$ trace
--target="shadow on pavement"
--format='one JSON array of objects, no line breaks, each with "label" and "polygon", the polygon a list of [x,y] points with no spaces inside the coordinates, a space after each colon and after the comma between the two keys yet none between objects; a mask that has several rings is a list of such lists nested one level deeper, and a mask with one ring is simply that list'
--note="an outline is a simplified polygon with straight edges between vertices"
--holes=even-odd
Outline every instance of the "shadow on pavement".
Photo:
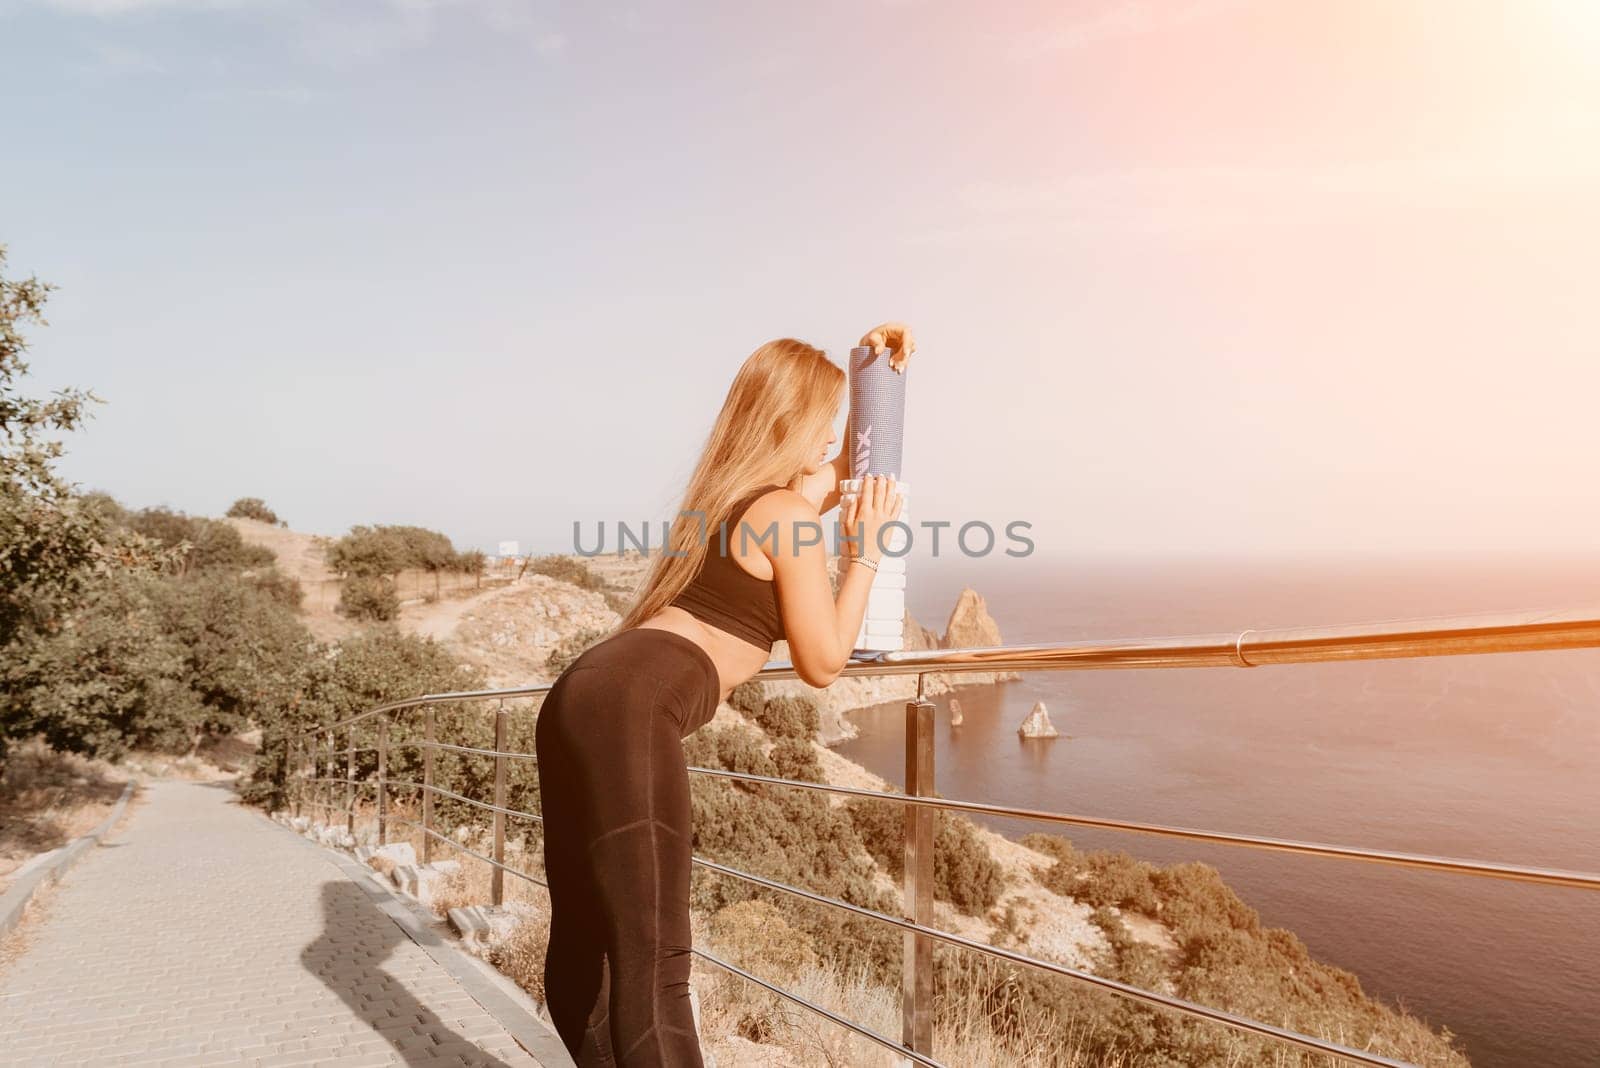
[{"label": "shadow on pavement", "polygon": [[507,1068],[506,1064],[449,1029],[438,1016],[379,966],[401,945],[411,941],[389,916],[377,907],[362,888],[342,879],[322,885],[323,933],[300,953],[302,964],[393,1046],[397,1064],[435,1064],[444,1053],[466,1054],[470,1063],[496,1068]]}]

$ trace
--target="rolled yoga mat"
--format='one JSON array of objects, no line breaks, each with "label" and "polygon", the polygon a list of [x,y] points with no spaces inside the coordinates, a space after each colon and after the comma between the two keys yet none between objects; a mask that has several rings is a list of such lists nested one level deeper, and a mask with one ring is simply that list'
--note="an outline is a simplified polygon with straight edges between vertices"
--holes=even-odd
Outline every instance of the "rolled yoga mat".
[{"label": "rolled yoga mat", "polygon": [[[909,525],[910,490],[908,484],[901,482],[907,372],[896,373],[889,365],[889,353],[877,354],[870,345],[852,348],[849,363],[850,410],[847,431],[851,478],[840,484],[842,506],[859,491],[862,477],[869,474],[894,475],[903,503],[898,521]],[[907,530],[890,527],[884,539],[884,553],[870,591],[867,611],[853,648],[859,651],[889,651],[903,649],[906,577],[904,556],[889,556],[907,549]]]},{"label": "rolled yoga mat", "polygon": [[851,478],[858,479],[868,474],[893,475],[900,478],[904,428],[906,373],[897,373],[889,367],[889,352],[878,356],[869,345],[851,349],[849,364],[850,406],[848,432]]}]

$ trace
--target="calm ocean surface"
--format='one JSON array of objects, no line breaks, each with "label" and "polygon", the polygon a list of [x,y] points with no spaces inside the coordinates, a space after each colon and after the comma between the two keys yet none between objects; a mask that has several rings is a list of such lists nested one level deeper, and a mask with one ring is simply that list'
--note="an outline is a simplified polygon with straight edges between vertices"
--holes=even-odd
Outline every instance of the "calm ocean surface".
[{"label": "calm ocean surface", "polygon": [[[1600,868],[1600,651],[1574,650],[1242,669],[1175,669],[1030,672],[1019,682],[960,690],[965,725],[949,726],[946,695],[937,698],[937,789],[948,797],[1200,828],[1588,871]],[[1289,928],[1322,960],[1357,973],[1366,991],[1455,1032],[1474,1064],[1491,1068],[1600,1065],[1600,894],[1112,832],[1002,820],[990,824],[1013,837],[1034,829],[1063,833],[1083,848],[1115,848],[1161,864],[1193,859],[1213,864],[1267,925]],[[917,620],[941,632],[958,591],[969,584],[983,596],[1007,643],[1171,635],[1482,612],[1600,605],[1600,561],[1346,563],[1072,563],[960,558],[910,561],[909,607]],[[861,735],[837,750],[902,786],[902,704],[856,713]],[[1015,728],[1036,700],[1045,701],[1061,739],[1021,740]]]}]

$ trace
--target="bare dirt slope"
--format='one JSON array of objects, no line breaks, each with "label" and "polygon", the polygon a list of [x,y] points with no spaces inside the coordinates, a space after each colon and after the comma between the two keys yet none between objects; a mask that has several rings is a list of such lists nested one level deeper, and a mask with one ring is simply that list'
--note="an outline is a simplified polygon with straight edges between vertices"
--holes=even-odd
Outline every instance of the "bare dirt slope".
[{"label": "bare dirt slope", "polygon": [[320,535],[296,531],[253,519],[229,517],[221,520],[234,526],[246,543],[268,547],[276,554],[278,571],[299,582],[303,591],[302,614],[307,625],[319,640],[334,641],[353,633],[356,628],[334,611],[338,598],[338,576],[328,569],[324,557],[325,550],[335,539]]},{"label": "bare dirt slope", "polygon": [[[322,535],[297,531],[254,520],[230,517],[223,520],[233,525],[247,543],[265,546],[275,552],[279,571],[299,582],[305,594],[301,608],[303,621],[319,640],[338,641],[357,632],[361,628],[337,613],[340,578],[325,565],[325,550],[338,539]],[[410,573],[400,576],[401,614],[396,623],[405,632],[449,642],[464,619],[468,619],[477,608],[514,589],[501,584],[461,584],[441,583],[439,599],[431,601],[415,595],[416,591],[430,592],[434,585],[432,578]]]},{"label": "bare dirt slope", "polygon": [[[402,600],[399,629],[450,645],[466,660],[486,667],[492,688],[549,680],[547,658],[560,642],[586,632],[609,631],[619,620],[599,593],[524,571],[505,584],[442,586],[436,601],[414,596]],[[301,613],[313,634],[323,641],[338,641],[360,628],[336,613],[340,582],[325,564],[324,554],[335,539],[248,519],[228,518],[247,542],[267,546],[277,554],[279,570],[299,581],[305,592]],[[856,734],[845,714],[855,709],[911,699],[918,693],[915,674],[846,677],[821,690],[797,680],[766,683],[769,696],[788,693],[807,695],[818,704],[823,744],[834,744]],[[951,612],[944,638],[907,615],[908,648],[930,648],[953,640],[962,645],[998,644],[999,632],[977,592],[965,589]],[[647,577],[652,559],[631,551],[575,558],[618,593],[630,596]],[[932,697],[962,685],[986,685],[1016,673],[952,674],[932,671],[924,681],[923,693]],[[418,575],[402,576],[399,583],[401,593],[432,592],[433,582]],[[773,660],[788,660],[787,644],[779,641],[772,651]]]}]

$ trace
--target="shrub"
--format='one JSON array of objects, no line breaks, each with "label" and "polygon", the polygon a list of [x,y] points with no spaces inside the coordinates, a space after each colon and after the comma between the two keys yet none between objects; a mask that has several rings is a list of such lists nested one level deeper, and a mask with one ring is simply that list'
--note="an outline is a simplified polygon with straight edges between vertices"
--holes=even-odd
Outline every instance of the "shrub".
[{"label": "shrub", "polygon": [[325,556],[329,568],[342,576],[357,575],[367,577],[396,575],[409,568],[435,573],[464,570],[471,566],[442,533],[411,525],[353,526],[349,533],[328,547]]},{"label": "shrub", "polygon": [[262,499],[254,497],[245,497],[237,500],[230,506],[225,515],[231,518],[247,518],[275,525],[286,525],[266,504]]},{"label": "shrub", "polygon": [[755,713],[757,723],[773,738],[791,738],[809,741],[816,737],[819,725],[817,708],[813,700],[803,695],[780,695],[766,701],[759,712]]},{"label": "shrub", "polygon": [[736,686],[730,694],[728,701],[730,706],[754,719],[766,703],[765,688],[758,680],[750,679]]},{"label": "shrub", "polygon": [[784,738],[775,743],[769,755],[780,777],[797,780],[820,783],[825,781],[821,766],[812,743],[794,738]]},{"label": "shrub", "polygon": [[[818,792],[696,775],[691,776],[695,853],[726,865],[869,908],[892,913],[897,907],[894,896],[883,892],[875,885],[873,864],[847,814]],[[822,907],[798,902],[793,896],[765,889],[752,891],[748,883],[715,872],[697,871],[692,896],[696,908],[713,913],[735,902],[777,894],[775,901],[796,929],[804,931],[820,947],[828,947],[842,967],[863,967],[880,982],[890,982],[898,965],[899,932],[884,925]],[[774,777],[780,770],[763,749],[764,735],[750,728],[704,728],[685,739],[685,754],[689,764]],[[775,748],[783,760],[800,759],[793,747]]]},{"label": "shrub", "polygon": [[131,513],[126,518],[126,527],[167,547],[180,551],[178,571],[184,574],[216,568],[238,570],[271,566],[276,562],[275,553],[263,546],[246,544],[236,528],[227,523],[203,517],[193,517],[162,507],[154,507]]},{"label": "shrub", "polygon": [[293,611],[298,611],[303,602],[304,590],[300,582],[295,578],[285,575],[273,566],[248,575],[248,581],[269,598],[275,602]]},{"label": "shrub", "polygon": [[977,835],[975,825],[967,817],[941,811],[935,838],[935,867],[936,895],[943,886],[943,897],[961,911],[975,915],[982,914],[997,902],[1005,886],[1004,871]]},{"label": "shrub", "polygon": [[1024,846],[1052,857],[1059,862],[1065,861],[1072,867],[1076,868],[1079,855],[1069,839],[1062,836],[1040,832],[1032,832],[1023,836],[1019,841]]},{"label": "shrub", "polygon": [[1155,915],[1159,908],[1151,877],[1155,870],[1152,865],[1124,853],[1105,850],[1096,850],[1083,855],[1083,874],[1087,876],[1078,884],[1076,896],[1089,905],[1112,905]]},{"label": "shrub", "polygon": [[[967,817],[939,811],[936,816],[934,871],[936,899],[946,901],[967,914],[979,914],[996,903],[1004,887],[1004,871],[977,836],[975,827]],[[866,848],[897,880],[903,876],[904,806],[884,801],[854,798],[845,806]]]},{"label": "shrub", "polygon": [[1198,862],[1187,862],[1153,872],[1150,877],[1152,888],[1165,901],[1163,917],[1169,925],[1178,928],[1192,928],[1213,924],[1241,930],[1256,931],[1260,929],[1259,914],[1244,902],[1226,884],[1213,866]]},{"label": "shrub", "polygon": [[463,574],[471,576],[481,576],[488,567],[488,556],[480,549],[471,549],[460,553],[457,560],[458,570]]},{"label": "shrub", "polygon": [[351,532],[329,546],[324,554],[327,565],[334,573],[347,577],[353,576],[371,578],[397,575],[412,563],[410,550],[405,540],[388,527],[353,526]]},{"label": "shrub", "polygon": [[[294,695],[279,702],[279,711],[267,720],[256,764],[241,793],[247,801],[269,807],[282,805],[285,791],[288,741],[303,742],[306,729],[351,717],[381,704],[425,694],[483,688],[484,670],[461,663],[440,643],[386,628],[370,628],[333,646],[315,645],[307,651]],[[435,784],[477,799],[492,797],[493,762],[474,755],[444,751],[435,753]],[[438,714],[442,741],[485,748],[493,738],[492,706],[486,703],[442,706]],[[380,720],[370,717],[338,733],[335,749],[357,748],[353,767],[359,781],[375,776]],[[421,748],[392,744],[388,751],[388,777],[395,782],[421,782],[423,752]],[[538,813],[537,804],[529,805],[525,761],[513,761],[508,806]],[[512,715],[509,746],[512,751],[531,752],[534,716]],[[391,740],[419,735],[420,708],[395,714],[397,724],[388,731]],[[453,826],[460,815],[449,798],[436,798],[435,811],[442,826]],[[332,772],[341,778],[347,772],[346,756],[336,753]],[[316,759],[326,766],[325,738],[319,738]]]},{"label": "shrub", "polygon": [[607,635],[607,631],[594,628],[586,628],[562,639],[547,657],[545,665],[547,673],[553,676],[559,675],[586,650]]},{"label": "shrub", "polygon": [[1136,910],[1151,916],[1163,915],[1162,891],[1158,889],[1159,872],[1153,865],[1121,852],[1101,850],[1080,853],[1064,837],[1032,832],[1021,839],[1022,844],[1056,858],[1053,864],[1034,873],[1045,887],[1056,893],[1076,899],[1093,906],[1112,906]]},{"label": "shrub", "polygon": [[731,962],[770,980],[782,983],[791,982],[800,971],[817,963],[818,957],[815,945],[810,935],[791,926],[780,909],[767,900],[751,899],[727,905],[712,915],[709,922],[711,940],[731,958]]},{"label": "shrub", "polygon": [[507,937],[492,946],[487,955],[489,962],[502,972],[510,976],[538,1002],[546,1002],[547,996],[544,986],[544,971],[546,951],[549,938],[549,914],[542,911],[520,922]]},{"label": "shrub", "polygon": [[394,582],[388,575],[372,575],[348,574],[341,583],[341,597],[337,609],[342,615],[355,620],[389,621],[399,615],[399,601]]},{"label": "shrub", "polygon": [[527,561],[526,570],[532,573],[544,575],[580,588],[598,592],[607,589],[609,585],[602,577],[593,572],[583,560],[565,554],[550,554],[531,558]]}]

